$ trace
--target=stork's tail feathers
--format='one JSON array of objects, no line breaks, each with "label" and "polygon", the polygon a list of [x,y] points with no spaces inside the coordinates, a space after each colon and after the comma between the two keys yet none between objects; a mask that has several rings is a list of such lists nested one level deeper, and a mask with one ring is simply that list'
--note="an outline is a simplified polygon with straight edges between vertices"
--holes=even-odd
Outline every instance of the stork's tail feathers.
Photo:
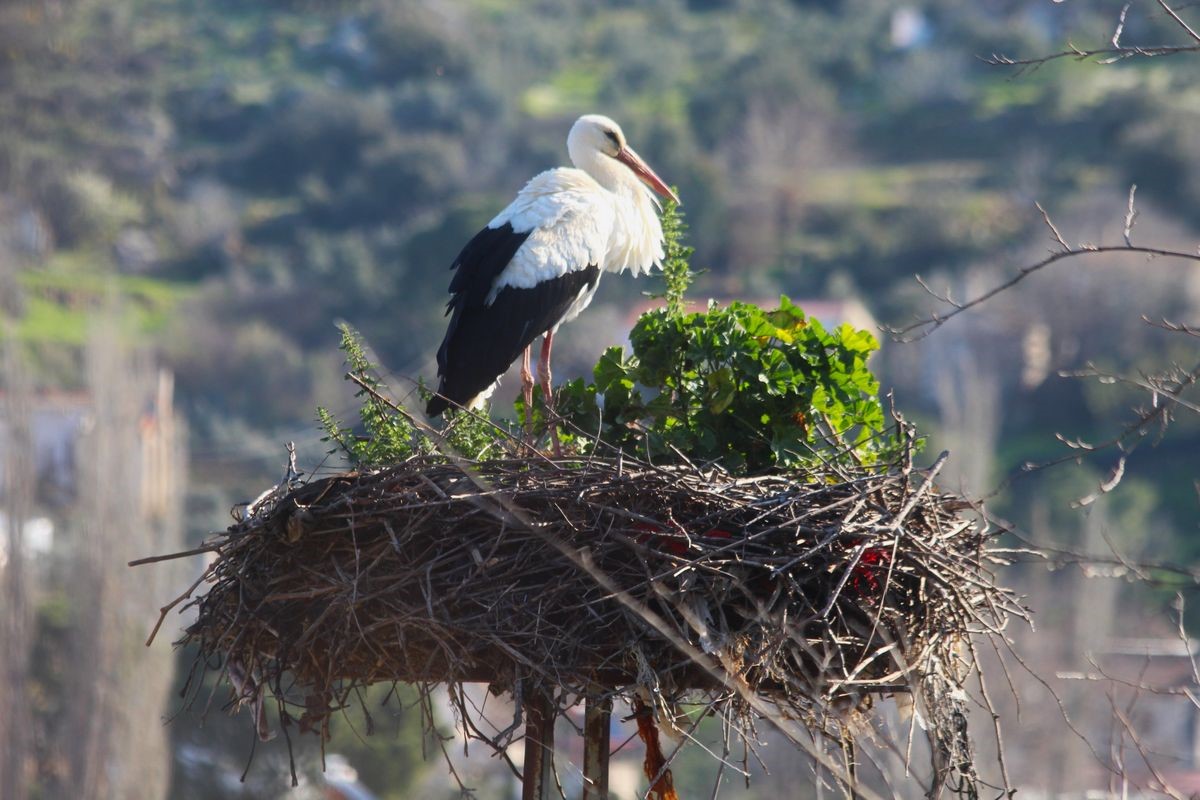
[{"label": "stork's tail feathers", "polygon": [[437,417],[451,407],[461,407],[473,410],[482,409],[500,383],[500,379],[498,377],[494,382],[482,391],[473,396],[458,400],[453,391],[447,389],[444,380],[439,387],[438,392],[432,395],[426,406],[426,414],[431,417]]},{"label": "stork's tail feathers", "polygon": [[429,400],[426,407],[426,414],[430,417],[435,417],[439,416],[448,408],[450,404],[448,400],[440,395],[435,394]]}]

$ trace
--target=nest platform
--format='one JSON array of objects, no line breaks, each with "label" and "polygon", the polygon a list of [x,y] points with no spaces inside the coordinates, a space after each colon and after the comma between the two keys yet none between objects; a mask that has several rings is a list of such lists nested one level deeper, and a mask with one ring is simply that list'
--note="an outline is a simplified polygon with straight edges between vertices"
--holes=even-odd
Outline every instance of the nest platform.
[{"label": "nest platform", "polygon": [[958,496],[939,494],[921,470],[829,475],[732,478],[721,472],[596,459],[564,465],[544,459],[457,464],[440,457],[420,457],[387,469],[323,478],[270,496],[213,544],[217,554],[184,641],[199,644],[203,655],[235,659],[269,677],[288,673],[319,696],[334,697],[344,682],[510,681],[535,674],[566,688],[636,683],[650,666],[661,686],[705,690],[721,680],[692,656],[702,651],[754,689],[788,703],[908,689],[908,673],[924,662],[922,652],[970,632],[981,621],[1000,623],[983,559],[986,536],[959,513],[967,506]]},{"label": "nest platform", "polygon": [[276,488],[246,510],[241,520],[207,545],[216,554],[188,603],[197,614],[180,643],[197,646],[197,663],[249,685],[270,690],[284,716],[323,731],[331,713],[348,705],[356,688],[379,682],[431,683],[486,682],[502,689],[552,685],[562,706],[595,695],[737,705],[749,717],[776,714],[819,734],[845,736],[844,715],[883,694],[919,695],[931,736],[960,772],[970,765],[961,687],[971,669],[961,647],[972,635],[996,633],[1019,607],[988,571],[987,534],[965,511],[969,504],[935,486],[937,467],[921,471],[910,464],[747,478],[690,466],[658,467],[621,458],[554,460],[541,457],[466,463],[430,454],[384,469],[348,473]]}]

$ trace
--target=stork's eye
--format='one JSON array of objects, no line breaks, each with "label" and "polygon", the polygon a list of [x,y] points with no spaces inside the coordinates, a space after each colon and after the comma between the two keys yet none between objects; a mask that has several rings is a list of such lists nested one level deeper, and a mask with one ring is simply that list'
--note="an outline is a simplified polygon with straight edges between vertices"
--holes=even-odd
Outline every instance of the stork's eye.
[{"label": "stork's eye", "polygon": [[604,129],[604,134],[614,146],[619,149],[620,147],[620,143],[616,133],[610,129]]}]

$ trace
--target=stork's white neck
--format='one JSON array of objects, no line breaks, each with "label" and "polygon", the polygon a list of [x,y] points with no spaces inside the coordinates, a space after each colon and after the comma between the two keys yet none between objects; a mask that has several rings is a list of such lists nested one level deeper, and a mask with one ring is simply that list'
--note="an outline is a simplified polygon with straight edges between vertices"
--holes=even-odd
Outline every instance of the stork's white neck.
[{"label": "stork's white neck", "polygon": [[569,154],[572,162],[576,167],[585,171],[602,186],[612,192],[628,197],[645,193],[645,186],[630,169],[613,157],[591,148],[581,147],[569,147]]},{"label": "stork's white neck", "polygon": [[605,267],[607,271],[619,272],[629,269],[635,275],[649,272],[652,267],[660,265],[663,257],[663,234],[657,212],[657,203],[650,189],[626,166],[612,157],[590,148],[568,148],[572,162],[612,195],[616,220],[610,240]]}]

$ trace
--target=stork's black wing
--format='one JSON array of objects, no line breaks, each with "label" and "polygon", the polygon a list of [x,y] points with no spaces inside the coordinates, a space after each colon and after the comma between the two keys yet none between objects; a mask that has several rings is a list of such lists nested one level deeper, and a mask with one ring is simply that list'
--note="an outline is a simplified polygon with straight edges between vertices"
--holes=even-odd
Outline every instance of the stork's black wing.
[{"label": "stork's black wing", "polygon": [[435,417],[452,404],[464,405],[495,382],[533,341],[558,323],[583,290],[593,288],[600,277],[598,266],[591,265],[542,282],[531,288],[504,287],[489,305],[486,301],[496,280],[531,233],[515,231],[509,223],[499,227],[482,229],[464,248],[452,266],[456,271],[450,283],[451,299],[446,307],[451,319],[445,336],[437,354],[439,381],[438,393],[427,404],[427,413]]}]

